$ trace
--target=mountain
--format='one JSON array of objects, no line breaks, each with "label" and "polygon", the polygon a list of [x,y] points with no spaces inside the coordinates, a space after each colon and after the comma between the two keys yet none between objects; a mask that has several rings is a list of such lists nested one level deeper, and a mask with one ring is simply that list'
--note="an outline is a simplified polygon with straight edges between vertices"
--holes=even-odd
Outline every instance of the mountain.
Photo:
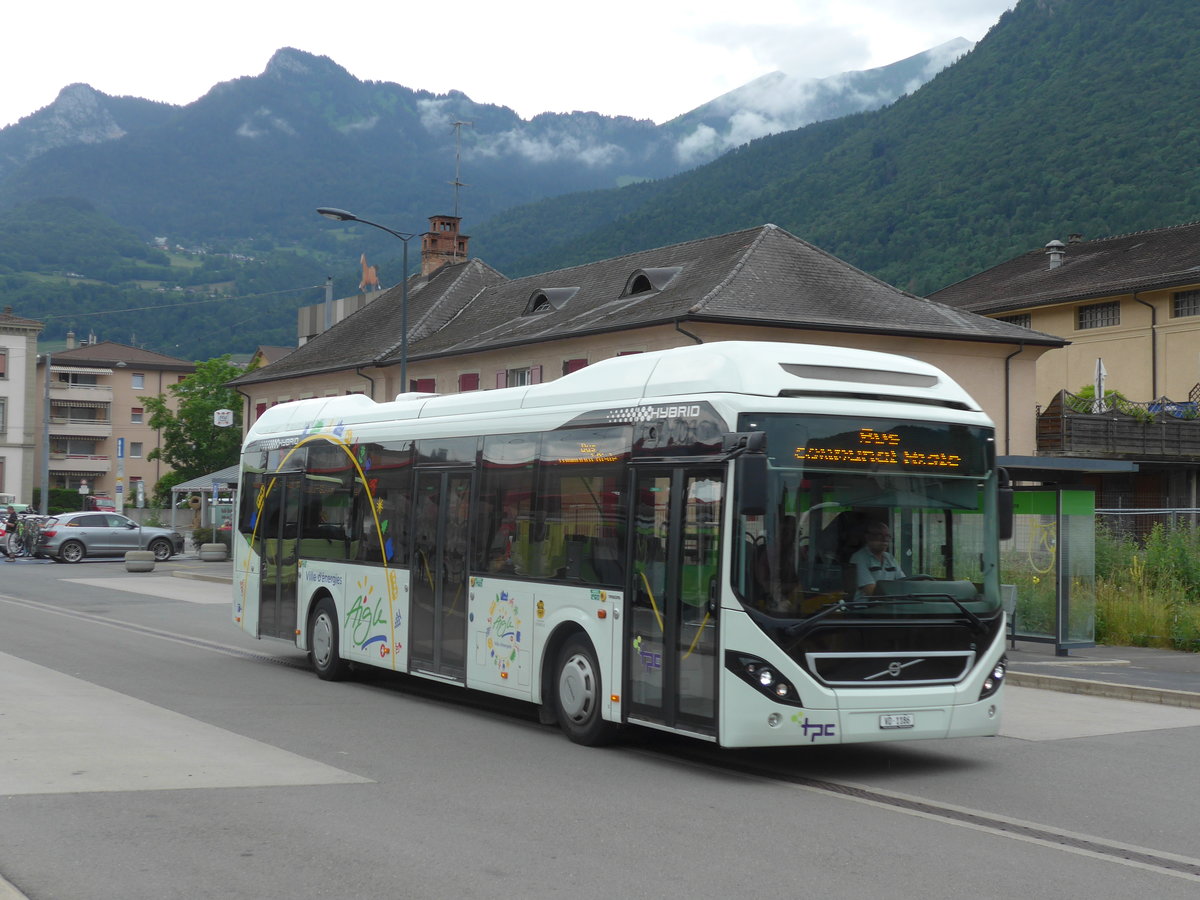
[{"label": "mountain", "polygon": [[[65,87],[53,104],[0,131],[0,302],[47,321],[46,338],[60,337],[69,328],[110,332],[118,317],[93,321],[106,302],[141,309],[139,335],[163,352],[180,353],[172,324],[198,321],[175,302],[163,313],[157,300],[202,292],[237,303],[268,285],[300,288],[319,283],[330,268],[343,273],[336,289],[351,294],[357,283],[355,260],[365,249],[387,278],[399,278],[396,242],[371,229],[333,229],[313,215],[318,205],[338,205],[375,220],[421,232],[429,215],[455,208],[471,223],[544,197],[663,178],[722,152],[730,142],[812,119],[890,102],[961,51],[957,44],[868,72],[803,84],[778,72],[665,124],[588,112],[546,113],[525,121],[506,107],[475,103],[459,91],[440,95],[383,82],[362,82],[328,58],[288,48],[275,52],[263,73],[222,83],[186,107],[106,95],[80,83]],[[321,296],[299,289],[288,298],[253,302],[257,313],[238,330],[189,328],[185,340],[198,358],[218,340],[234,340],[212,352],[292,342],[294,308]],[[189,251],[148,261],[129,254],[129,237]],[[455,196],[456,155],[466,187]],[[217,320],[218,305],[200,306]],[[37,222],[37,240],[30,241],[30,224]],[[132,342],[124,329],[114,339]]]},{"label": "mountain", "polygon": [[809,124],[880,108],[919,88],[939,72],[972,49],[973,43],[960,37],[890,65],[869,70],[848,72],[821,79],[799,78],[777,70],[727,93],[667,123],[664,127],[676,135],[675,155],[683,163],[705,162],[759,137],[794,130]]},{"label": "mountain", "polygon": [[1020,0],[968,54],[916,91],[884,108],[757,140],[689,173],[620,190],[561,197],[506,213],[475,229],[472,249],[506,274],[519,276],[771,221],[890,283],[923,294],[1071,232],[1094,237],[1195,220],[1200,204],[1200,181],[1195,178],[1200,142],[1191,104],[1200,91],[1200,5],[1191,0],[1150,0],[1113,4],[1107,0]]}]

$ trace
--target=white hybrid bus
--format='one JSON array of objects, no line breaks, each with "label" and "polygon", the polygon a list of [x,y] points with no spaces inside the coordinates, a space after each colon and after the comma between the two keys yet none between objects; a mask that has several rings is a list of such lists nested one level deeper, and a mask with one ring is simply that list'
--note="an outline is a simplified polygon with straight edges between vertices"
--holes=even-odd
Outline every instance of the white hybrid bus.
[{"label": "white hybrid bus", "polygon": [[319,677],[344,678],[350,665],[369,665],[530,702],[580,744],[601,744],[620,726],[641,725],[737,748],[995,735],[1001,719],[1005,620],[999,596],[998,545],[1001,520],[993,424],[964,390],[932,365],[889,354],[800,344],[728,342],[607,359],[550,383],[454,395],[405,394],[383,404],[358,395],[303,400],[271,407],[249,429],[242,452],[233,605],[233,621],[249,635],[283,639],[308,652]]}]

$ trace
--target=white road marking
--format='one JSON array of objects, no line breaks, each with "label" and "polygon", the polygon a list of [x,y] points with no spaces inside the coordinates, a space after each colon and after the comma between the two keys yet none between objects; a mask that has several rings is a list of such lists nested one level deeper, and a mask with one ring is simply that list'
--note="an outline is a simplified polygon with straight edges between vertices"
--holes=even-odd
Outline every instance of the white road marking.
[{"label": "white road marking", "polygon": [[199,604],[232,604],[231,587],[227,584],[164,576],[133,576],[127,577],[92,578],[67,578],[62,581],[138,594]]},{"label": "white road marking", "polygon": [[0,758],[0,795],[372,783],[369,779],[320,763],[9,655],[0,653]]}]

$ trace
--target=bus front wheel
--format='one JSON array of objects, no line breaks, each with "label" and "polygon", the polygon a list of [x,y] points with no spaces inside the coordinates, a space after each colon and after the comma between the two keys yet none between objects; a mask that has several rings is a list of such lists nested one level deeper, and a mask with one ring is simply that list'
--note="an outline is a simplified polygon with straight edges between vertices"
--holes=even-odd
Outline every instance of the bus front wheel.
[{"label": "bus front wheel", "polygon": [[320,600],[312,613],[309,630],[309,657],[314,670],[321,680],[336,681],[344,679],[348,673],[348,663],[339,656],[339,633],[336,609],[332,600],[327,597]]},{"label": "bus front wheel", "polygon": [[570,740],[583,745],[596,746],[610,742],[615,735],[615,725],[603,719],[601,713],[603,703],[602,682],[595,652],[589,640],[581,635],[574,635],[566,641],[558,657],[555,697],[557,719],[561,727]]}]

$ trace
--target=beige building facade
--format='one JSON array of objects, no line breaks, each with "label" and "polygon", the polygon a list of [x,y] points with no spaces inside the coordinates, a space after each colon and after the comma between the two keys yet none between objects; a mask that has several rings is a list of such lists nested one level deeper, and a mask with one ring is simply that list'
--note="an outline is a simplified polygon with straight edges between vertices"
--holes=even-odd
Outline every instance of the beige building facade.
[{"label": "beige building facade", "polygon": [[181,359],[109,341],[75,347],[69,337],[68,349],[49,355],[48,372],[45,355],[39,360],[37,382],[42,388],[38,411],[41,416],[45,397],[49,397],[49,487],[76,491],[85,486],[89,495],[113,498],[120,505],[135,505],[139,489],[148,497],[159,479],[170,470],[161,461],[148,459],[150,452],[159,447],[160,435],[148,425],[149,415],[144,398],[164,394],[170,399],[168,388],[196,370],[194,364]]}]

